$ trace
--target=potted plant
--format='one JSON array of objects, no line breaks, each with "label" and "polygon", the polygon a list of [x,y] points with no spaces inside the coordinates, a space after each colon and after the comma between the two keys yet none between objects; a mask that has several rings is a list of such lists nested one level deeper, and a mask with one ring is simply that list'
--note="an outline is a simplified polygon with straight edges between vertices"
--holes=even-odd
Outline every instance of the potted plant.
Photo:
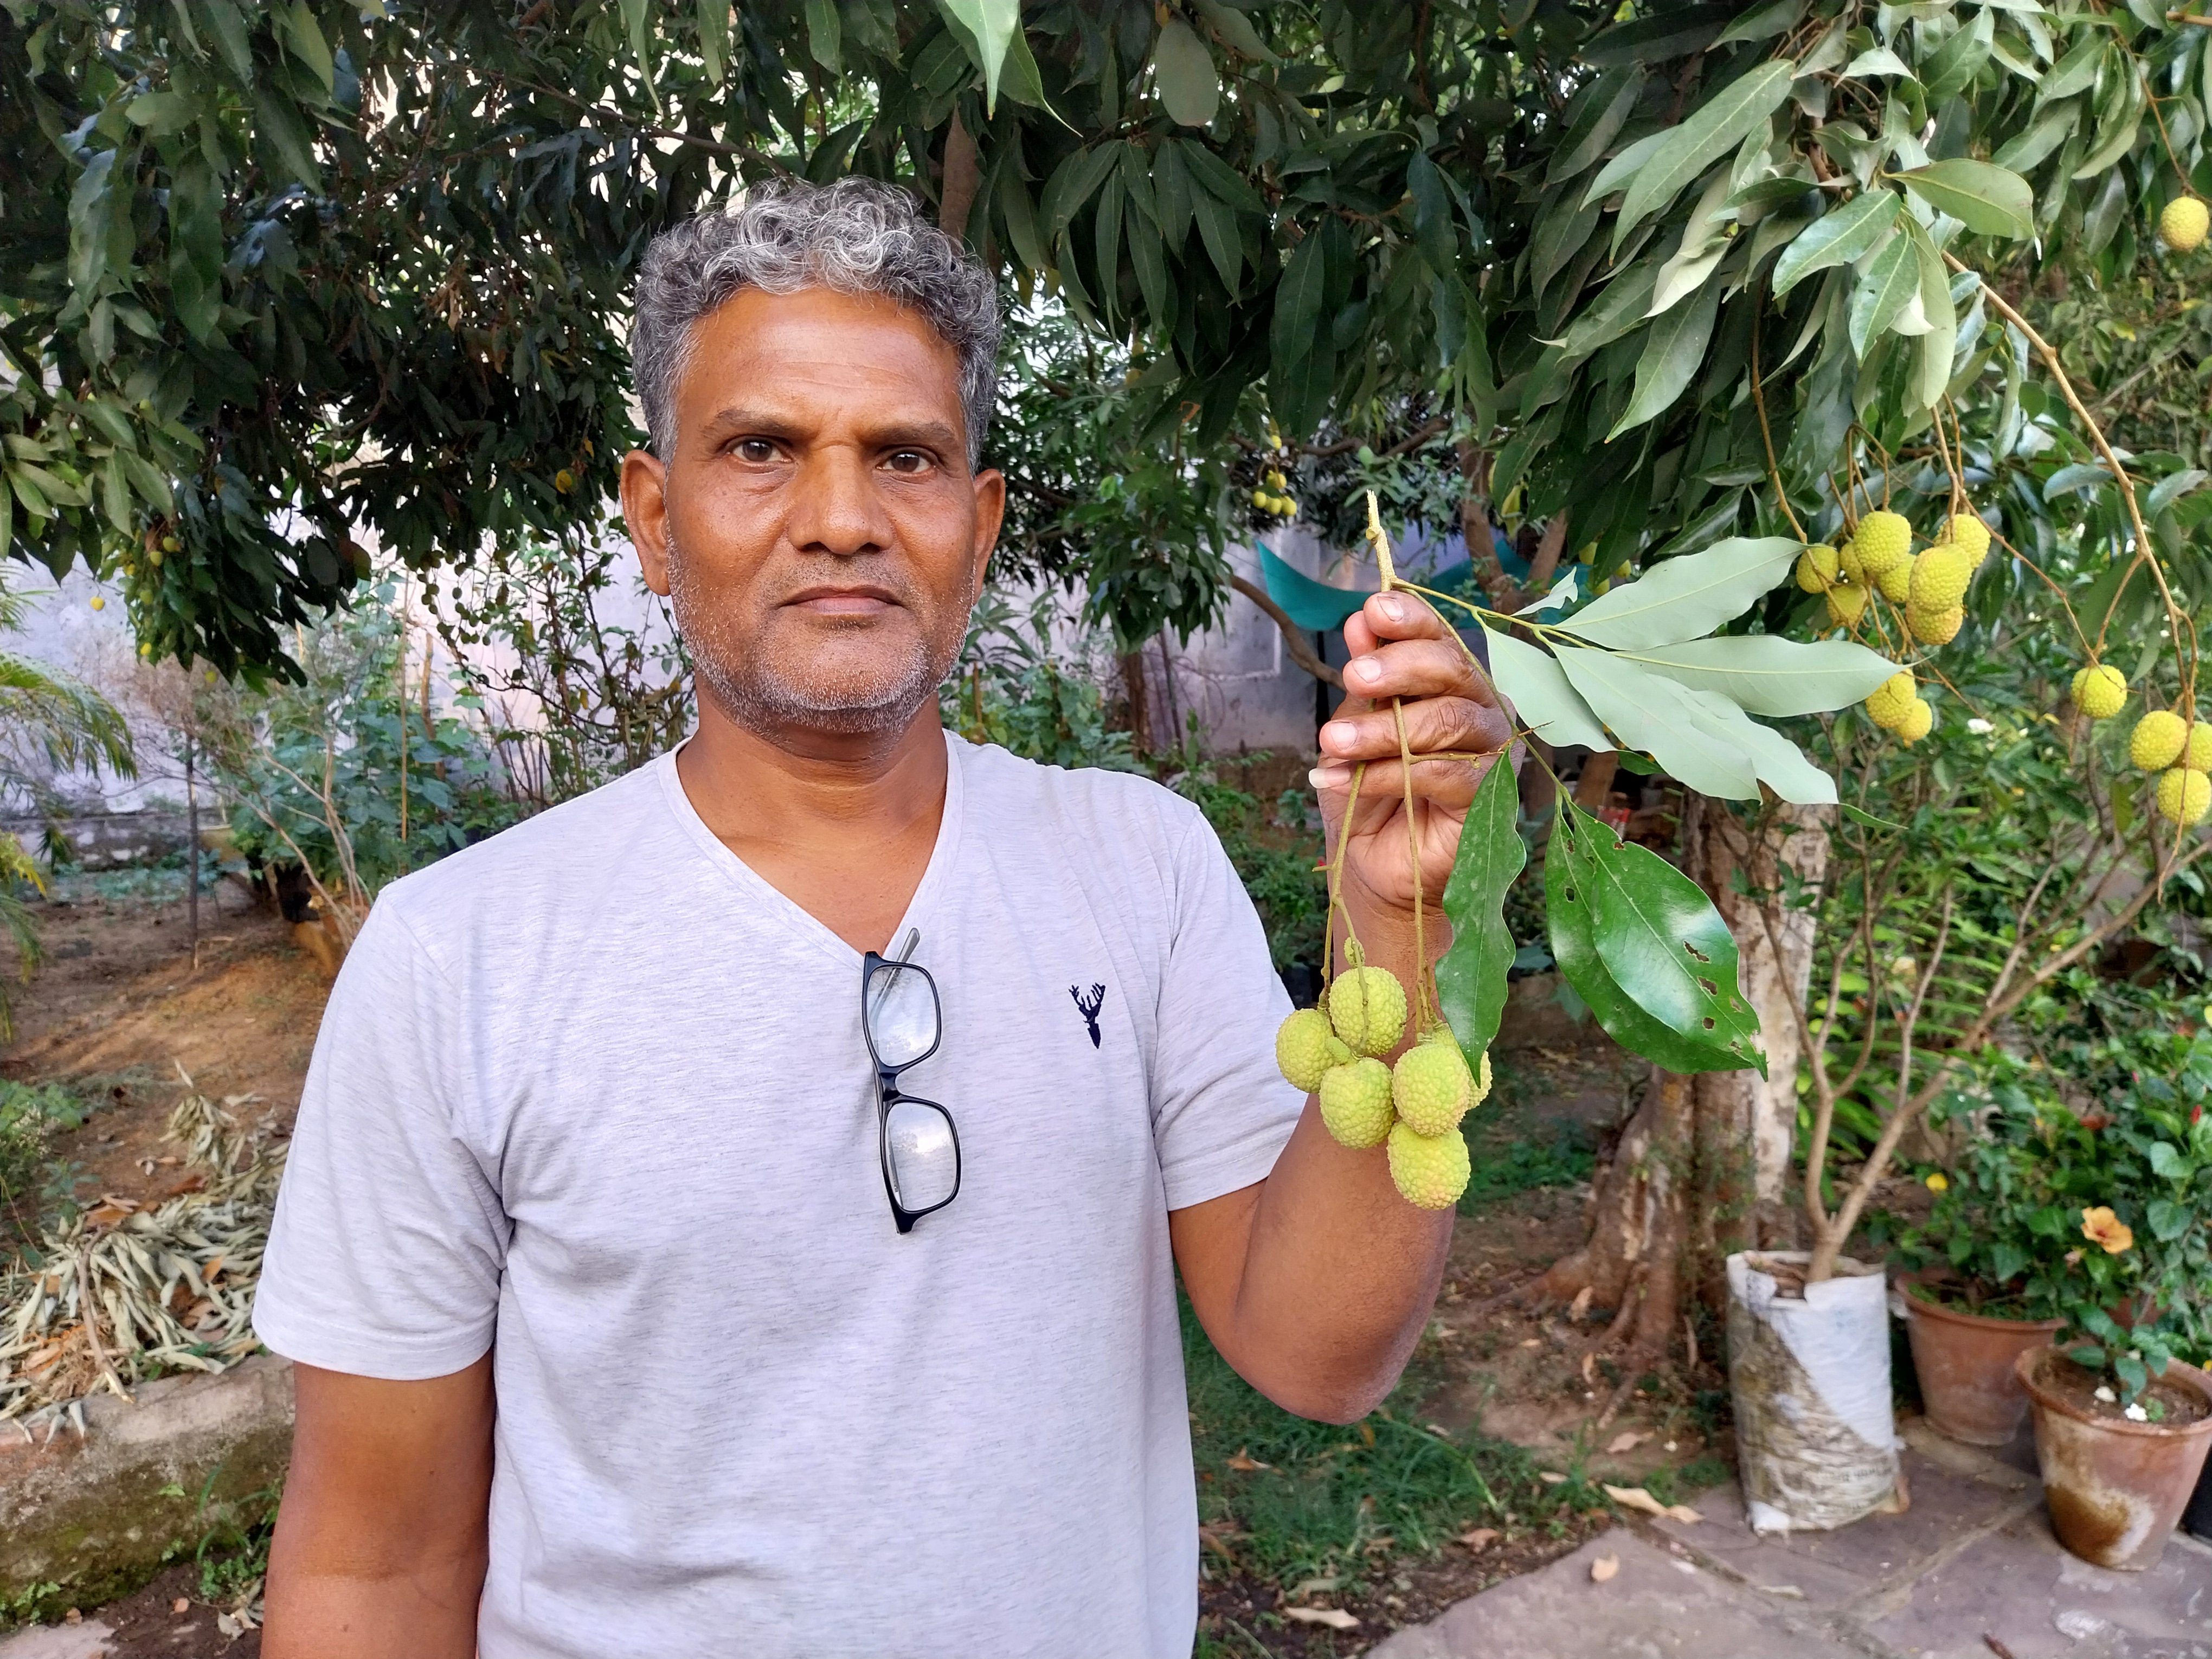
[{"label": "potted plant", "polygon": [[1939,1431],[1967,1443],[1993,1447],[2008,1443],[2026,1424],[2030,1402],[2014,1372],[2021,1352],[2048,1346],[2065,1322],[2059,1314],[2068,1242],[2054,1237],[2051,1142],[2077,1121],[2060,1106],[2039,1109],[2020,1063],[1999,1054],[1992,1063],[1998,1075],[1984,1077],[1985,1102],[1977,1106],[1953,1095],[1930,1116],[1933,1128],[1960,1136],[1959,1155],[1923,1176],[1936,1197],[1926,1221],[1902,1228],[1894,1252],[1905,1271],[1896,1279],[1926,1417]]},{"label": "potted plant", "polygon": [[2199,1172],[2212,1167],[2212,1121],[2205,1121],[2204,1097],[2212,1092],[2212,1037],[2146,1039],[2165,1053],[2153,1057],[2096,1113],[2046,1113],[2049,1203],[2030,1218],[2039,1238],[2067,1238],[2056,1307],[2067,1328],[2055,1346],[2022,1352],[2014,1368],[2031,1400],[2039,1458],[2054,1531],[2068,1550],[2100,1567],[2139,1571],[2154,1564],[2193,1492],[2212,1441],[2212,1378],[2175,1357],[2175,1346],[2200,1311],[2212,1265],[2200,1212]]}]

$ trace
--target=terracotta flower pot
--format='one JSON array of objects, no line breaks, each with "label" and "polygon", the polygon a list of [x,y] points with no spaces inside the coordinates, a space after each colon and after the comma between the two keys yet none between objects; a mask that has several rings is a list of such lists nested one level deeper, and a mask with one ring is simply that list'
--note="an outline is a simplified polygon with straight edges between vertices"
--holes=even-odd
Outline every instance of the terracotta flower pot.
[{"label": "terracotta flower pot", "polygon": [[[2061,1351],[2046,1347],[2022,1352],[2015,1362],[2016,1375],[2031,1398],[2039,1462],[2054,1532],[2065,1548],[2091,1564],[2113,1570],[2142,1571],[2156,1564],[2195,1486],[2212,1439],[2212,1414],[2185,1425],[2133,1422],[2096,1417],[2068,1401],[2050,1385],[2046,1372]],[[2212,1377],[2177,1360],[2169,1365],[2164,1378],[2197,1395],[2212,1413]]]},{"label": "terracotta flower pot", "polygon": [[1927,1417],[1936,1428],[1952,1438],[1974,1445],[1997,1446],[2008,1443],[2022,1426],[2029,1410],[2029,1397],[2014,1374],[2015,1363],[2022,1351],[2047,1346],[2063,1325],[2062,1320],[2031,1321],[1983,1316],[1929,1302],[1913,1293],[1921,1281],[1917,1275],[1904,1275],[1896,1282],[1907,1311],[1907,1331]]}]

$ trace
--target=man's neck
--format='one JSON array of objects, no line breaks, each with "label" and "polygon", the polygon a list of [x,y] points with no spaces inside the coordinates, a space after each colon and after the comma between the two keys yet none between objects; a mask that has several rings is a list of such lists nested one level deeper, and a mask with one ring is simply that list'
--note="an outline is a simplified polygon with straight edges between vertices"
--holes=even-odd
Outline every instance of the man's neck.
[{"label": "man's neck", "polygon": [[796,734],[780,742],[739,724],[702,696],[697,732],[678,756],[677,769],[687,797],[708,828],[755,872],[857,949],[883,949],[925,872],[942,822],[948,767],[946,745],[933,700],[896,734]]}]

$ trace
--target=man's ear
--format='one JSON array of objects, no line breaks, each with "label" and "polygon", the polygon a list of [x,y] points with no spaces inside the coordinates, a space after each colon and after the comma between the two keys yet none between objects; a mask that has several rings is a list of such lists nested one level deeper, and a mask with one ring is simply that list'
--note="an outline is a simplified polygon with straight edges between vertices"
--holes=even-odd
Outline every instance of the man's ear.
[{"label": "man's ear", "polygon": [[645,581],[651,591],[662,598],[670,594],[667,544],[666,472],[663,462],[646,450],[633,450],[625,456],[622,469],[620,490],[625,523],[635,550]]},{"label": "man's ear", "polygon": [[990,560],[1002,526],[1006,499],[1006,480],[1002,473],[993,468],[975,474],[973,480],[976,513],[975,538],[971,573],[973,592],[981,593]]}]

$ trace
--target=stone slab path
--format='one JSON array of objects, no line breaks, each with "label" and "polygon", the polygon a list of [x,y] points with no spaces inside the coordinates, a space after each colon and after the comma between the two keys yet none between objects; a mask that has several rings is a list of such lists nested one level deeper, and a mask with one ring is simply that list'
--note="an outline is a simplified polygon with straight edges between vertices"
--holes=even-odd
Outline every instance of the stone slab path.
[{"label": "stone slab path", "polygon": [[[2212,1659],[2212,1547],[2178,1534],[2150,1571],[2122,1574],[2094,1568],[2063,1552],[2049,1529],[2027,1440],[1991,1455],[1955,1444],[1917,1423],[1905,1426],[1910,1510],[1832,1532],[1760,1538],[1749,1533],[1733,1486],[1703,1494],[1698,1524],[1665,1521],[1611,1531],[1539,1572],[1509,1581],[1456,1605],[1430,1624],[1400,1631],[1370,1651],[1378,1659]],[[1592,1579],[1592,1565],[1612,1555],[1619,1570],[1604,1583]]]}]

